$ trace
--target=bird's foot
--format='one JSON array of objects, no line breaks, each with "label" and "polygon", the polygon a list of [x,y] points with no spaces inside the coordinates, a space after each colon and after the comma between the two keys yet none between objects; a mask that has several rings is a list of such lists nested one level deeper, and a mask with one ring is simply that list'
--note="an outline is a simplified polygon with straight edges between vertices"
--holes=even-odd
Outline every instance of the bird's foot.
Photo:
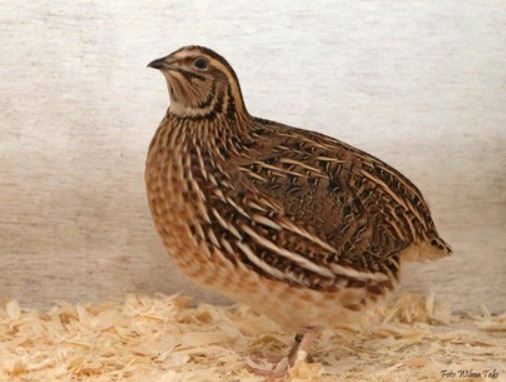
[{"label": "bird's foot", "polygon": [[289,358],[285,356],[281,357],[277,355],[272,354],[268,355],[256,356],[251,356],[248,363],[247,369],[254,374],[259,376],[263,376],[269,378],[279,378],[284,376],[289,367]]},{"label": "bird's foot", "polygon": [[262,360],[255,357],[251,358],[254,364],[249,364],[247,367],[249,371],[256,375],[272,379],[284,377],[287,373],[288,369],[294,366],[296,362],[311,362],[310,356],[307,351],[311,348],[317,336],[317,332],[309,332],[302,335],[297,335],[295,339],[295,343],[288,356],[280,358],[272,355],[267,357],[267,359],[270,363],[276,365],[270,370],[259,367],[258,366],[265,362],[265,358]]},{"label": "bird's foot", "polygon": [[281,361],[274,366],[271,370],[258,367],[257,366],[247,365],[247,369],[253,374],[271,379],[281,378],[285,376],[287,372],[289,364],[288,365],[288,360],[285,356]]},{"label": "bird's foot", "polygon": [[310,362],[308,354],[304,350],[300,350],[295,353],[289,357],[284,357],[278,362],[271,363],[272,367],[271,369],[259,367],[262,363],[261,361],[257,363],[253,364],[248,364],[247,367],[248,371],[258,376],[266,377],[267,380],[281,378],[286,376],[290,368],[292,368],[296,363],[305,362]]}]

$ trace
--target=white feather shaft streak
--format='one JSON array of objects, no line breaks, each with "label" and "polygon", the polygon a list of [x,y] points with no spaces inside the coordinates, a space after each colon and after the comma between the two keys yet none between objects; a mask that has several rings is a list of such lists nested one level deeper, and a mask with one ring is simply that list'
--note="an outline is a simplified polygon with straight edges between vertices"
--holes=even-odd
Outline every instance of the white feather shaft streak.
[{"label": "white feather shaft streak", "polygon": [[249,227],[244,225],[241,227],[243,231],[257,241],[261,245],[286,258],[296,263],[304,268],[329,278],[333,278],[337,275],[348,277],[359,280],[388,281],[388,276],[382,273],[361,272],[351,268],[345,267],[335,263],[329,265],[330,269],[317,265],[306,258],[302,255],[285,249],[278,246],[272,242],[262,237]]},{"label": "white feather shaft streak", "polygon": [[420,215],[418,211],[412,206],[410,202],[407,203],[403,200],[393,191],[390,188],[386,183],[365,171],[366,170],[361,170],[362,174],[380,186],[388,195],[394,199],[397,203],[413,213],[423,226],[427,229],[427,226],[425,221]]},{"label": "white feather shaft streak", "polygon": [[238,241],[237,245],[251,262],[267,273],[281,280],[285,279],[284,273],[277,269],[271,266],[262,260],[257,256],[254,253],[248,245]]},{"label": "white feather shaft streak", "polygon": [[206,179],[207,181],[208,177],[208,174],[206,169],[201,151],[197,144],[195,146],[196,150],[201,173],[205,180]]},{"label": "white feather shaft streak", "polygon": [[405,209],[409,209],[408,208],[404,201],[397,196],[389,187],[388,185],[381,180],[370,174],[366,171],[361,169],[361,173],[366,177],[375,183],[381,186],[386,193],[400,205],[404,207]]},{"label": "white feather shaft streak", "polygon": [[337,250],[317,237],[295,225],[290,222],[284,222],[280,224],[282,227],[307,239],[327,250],[332,253],[336,253],[338,251]]},{"label": "white feather shaft streak", "polygon": [[316,160],[326,162],[339,163],[337,164],[347,163],[347,161],[343,160],[338,160],[340,159],[329,157],[323,156],[319,156],[315,158]]},{"label": "white feather shaft streak", "polygon": [[265,182],[267,179],[256,173],[248,169],[243,167],[239,167],[240,171],[247,173],[250,176],[257,179]]},{"label": "white feather shaft streak", "polygon": [[213,230],[209,228],[208,235],[210,239],[210,240],[216,247],[221,248],[221,246]]},{"label": "white feather shaft streak", "polygon": [[279,162],[282,163],[287,164],[291,164],[302,167],[303,168],[316,173],[320,175],[323,175],[326,179],[329,176],[325,176],[321,171],[321,170],[315,167],[311,166],[299,161],[288,158],[280,158]]},{"label": "white feather shaft streak", "polygon": [[266,169],[268,169],[282,173],[290,174],[299,177],[305,177],[305,175],[297,172],[288,170],[283,168],[272,165],[259,161],[255,161],[254,164],[258,165]]},{"label": "white feather shaft streak", "polygon": [[330,264],[330,268],[337,274],[339,275],[348,277],[359,280],[371,280],[380,282],[382,281],[386,281],[389,279],[387,275],[383,273],[378,272],[374,273],[366,272],[361,272],[354,269],[342,266],[334,263],[335,264]]},{"label": "white feather shaft streak", "polygon": [[235,226],[228,222],[220,215],[216,209],[213,209],[212,212],[222,227],[224,228],[234,235],[237,239],[242,240],[242,236],[239,232]]},{"label": "white feather shaft streak", "polygon": [[301,134],[291,133],[278,133],[279,136],[282,136],[287,137],[291,139],[296,139],[299,141],[303,141],[311,145],[312,146],[320,148],[327,150],[334,150],[336,141],[335,143],[332,139],[331,144],[321,143],[323,142],[317,142],[313,139],[311,139]]},{"label": "white feather shaft streak", "polygon": [[252,219],[256,222],[261,224],[272,228],[277,230],[281,230],[281,227],[276,223],[272,220],[263,216],[258,214],[254,214],[252,217]]},{"label": "white feather shaft streak", "polygon": [[334,278],[335,276],[332,271],[327,268],[318,265],[310,261],[306,258],[300,254],[287,250],[278,246],[272,242],[265,238],[260,236],[253,230],[249,226],[243,225],[241,227],[244,232],[254,239],[261,245],[271,250],[275,253],[292,261],[296,263],[301,267],[316,273],[322,276],[329,278]]},{"label": "white feather shaft streak", "polygon": [[248,204],[251,207],[257,210],[259,210],[264,212],[268,211],[266,209],[253,201],[249,201]]},{"label": "white feather shaft streak", "polygon": [[251,219],[250,215],[232,199],[228,197],[226,198],[226,202],[227,202],[232,206],[241,214],[246,217],[246,218]]}]

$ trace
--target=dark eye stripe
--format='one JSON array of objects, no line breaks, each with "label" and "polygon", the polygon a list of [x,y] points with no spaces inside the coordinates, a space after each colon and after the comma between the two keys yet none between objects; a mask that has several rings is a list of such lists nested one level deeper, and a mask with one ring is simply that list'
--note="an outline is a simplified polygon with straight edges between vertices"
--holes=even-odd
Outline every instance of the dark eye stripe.
[{"label": "dark eye stripe", "polygon": [[189,79],[196,78],[202,80],[206,80],[206,77],[197,73],[189,71],[190,70],[184,70],[180,69],[179,72]]}]

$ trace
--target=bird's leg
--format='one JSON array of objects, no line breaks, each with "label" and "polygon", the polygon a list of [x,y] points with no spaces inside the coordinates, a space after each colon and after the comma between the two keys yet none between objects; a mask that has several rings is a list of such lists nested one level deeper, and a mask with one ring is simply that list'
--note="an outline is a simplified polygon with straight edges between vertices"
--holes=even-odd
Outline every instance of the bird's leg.
[{"label": "bird's leg", "polygon": [[295,338],[295,342],[289,353],[289,365],[293,366],[296,360],[298,359],[303,361],[310,360],[311,357],[310,352],[318,336],[318,332],[314,330],[309,330],[302,334],[297,334]]},{"label": "bird's leg", "polygon": [[[295,341],[288,355],[288,363],[286,363],[286,358],[283,358],[273,370],[266,370],[250,367],[249,368],[254,374],[271,378],[279,378],[284,376],[288,368],[293,366],[296,360],[307,361],[311,357],[309,353],[314,344],[315,341],[318,336],[318,332],[314,330],[309,330],[304,333],[300,333],[295,336]],[[286,364],[282,365],[283,360]]]},{"label": "bird's leg", "polygon": [[299,333],[297,334],[296,334],[294,339],[294,343],[291,348],[288,355],[288,359],[290,360],[295,359],[296,355],[303,337],[304,337],[304,334]]}]

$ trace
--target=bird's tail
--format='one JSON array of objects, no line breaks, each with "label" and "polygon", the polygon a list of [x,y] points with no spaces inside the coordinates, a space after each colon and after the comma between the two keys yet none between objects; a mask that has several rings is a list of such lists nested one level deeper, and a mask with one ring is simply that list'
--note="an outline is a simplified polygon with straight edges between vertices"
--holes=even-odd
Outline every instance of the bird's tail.
[{"label": "bird's tail", "polygon": [[401,259],[408,261],[413,261],[422,262],[430,260],[434,260],[446,257],[452,254],[452,248],[444,240],[437,236],[427,241],[414,244],[408,247],[403,251],[401,253]]}]

